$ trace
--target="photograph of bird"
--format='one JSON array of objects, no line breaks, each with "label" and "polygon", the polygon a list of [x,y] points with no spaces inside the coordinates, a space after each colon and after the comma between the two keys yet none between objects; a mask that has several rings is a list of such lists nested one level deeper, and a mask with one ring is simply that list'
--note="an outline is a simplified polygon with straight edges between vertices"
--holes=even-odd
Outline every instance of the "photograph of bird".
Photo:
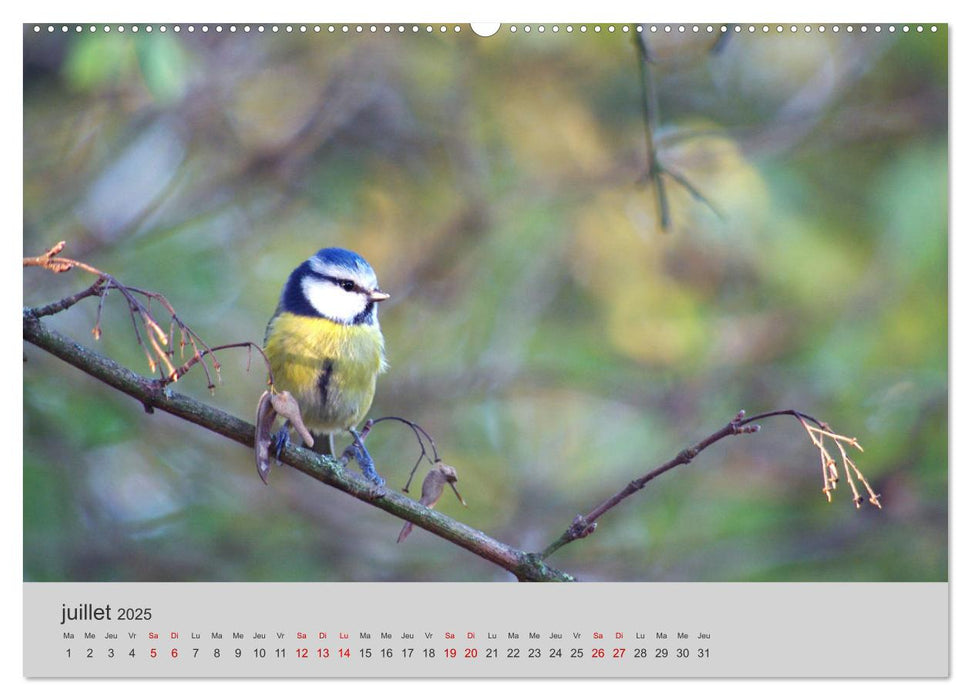
[{"label": "photograph of bird", "polygon": [[[303,421],[309,430],[326,439],[317,441],[318,451],[335,456],[334,436],[346,431],[354,438],[353,454],[370,480],[380,485],[384,482],[373,469],[355,430],[370,409],[375,393],[377,376],[387,369],[383,337],[378,320],[378,304],[391,296],[379,288],[376,274],[368,262],[355,252],[334,247],[320,250],[293,270],[283,288],[278,306],[267,326],[264,347],[272,369],[275,389],[290,392],[299,405]],[[289,421],[273,438],[277,455],[289,441]]]}]

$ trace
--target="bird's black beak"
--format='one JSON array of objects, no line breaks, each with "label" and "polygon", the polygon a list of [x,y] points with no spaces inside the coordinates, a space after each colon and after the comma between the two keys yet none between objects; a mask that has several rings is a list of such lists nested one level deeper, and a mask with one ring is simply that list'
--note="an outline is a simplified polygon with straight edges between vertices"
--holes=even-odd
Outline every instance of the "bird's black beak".
[{"label": "bird's black beak", "polygon": [[369,301],[376,302],[380,302],[389,299],[391,295],[378,289],[375,289],[369,293],[368,297]]}]

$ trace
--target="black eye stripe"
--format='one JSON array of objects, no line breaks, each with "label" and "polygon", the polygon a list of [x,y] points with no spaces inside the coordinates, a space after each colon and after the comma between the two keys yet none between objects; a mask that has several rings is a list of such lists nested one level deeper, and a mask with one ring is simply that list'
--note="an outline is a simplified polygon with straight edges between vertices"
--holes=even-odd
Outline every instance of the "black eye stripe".
[{"label": "black eye stripe", "polygon": [[351,280],[334,277],[315,272],[314,271],[314,276],[332,283],[340,287],[346,291],[354,291],[363,293],[365,291]]}]

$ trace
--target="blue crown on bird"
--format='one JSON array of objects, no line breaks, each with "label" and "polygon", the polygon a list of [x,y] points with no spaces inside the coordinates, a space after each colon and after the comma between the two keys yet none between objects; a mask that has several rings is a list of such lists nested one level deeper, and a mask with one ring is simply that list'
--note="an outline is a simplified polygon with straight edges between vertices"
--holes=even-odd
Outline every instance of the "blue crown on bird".
[{"label": "blue crown on bird", "polygon": [[356,253],[342,248],[324,248],[305,261],[292,272],[285,286],[281,297],[280,310],[304,316],[326,318],[334,322],[346,325],[377,325],[377,312],[376,303],[386,299],[390,296],[379,289],[375,273],[367,261]]}]

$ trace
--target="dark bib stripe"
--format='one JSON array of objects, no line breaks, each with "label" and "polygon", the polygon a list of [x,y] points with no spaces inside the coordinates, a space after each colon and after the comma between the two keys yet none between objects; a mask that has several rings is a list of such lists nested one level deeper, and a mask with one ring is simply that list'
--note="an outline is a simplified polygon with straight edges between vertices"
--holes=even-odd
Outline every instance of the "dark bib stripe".
[{"label": "dark bib stripe", "polygon": [[373,323],[374,302],[369,302],[366,306],[364,310],[353,319],[352,324],[357,325],[363,324],[370,325]]},{"label": "dark bib stripe", "polygon": [[328,359],[324,363],[317,382],[318,391],[320,395],[321,406],[326,407],[327,403],[329,383],[333,370],[333,360]]}]

